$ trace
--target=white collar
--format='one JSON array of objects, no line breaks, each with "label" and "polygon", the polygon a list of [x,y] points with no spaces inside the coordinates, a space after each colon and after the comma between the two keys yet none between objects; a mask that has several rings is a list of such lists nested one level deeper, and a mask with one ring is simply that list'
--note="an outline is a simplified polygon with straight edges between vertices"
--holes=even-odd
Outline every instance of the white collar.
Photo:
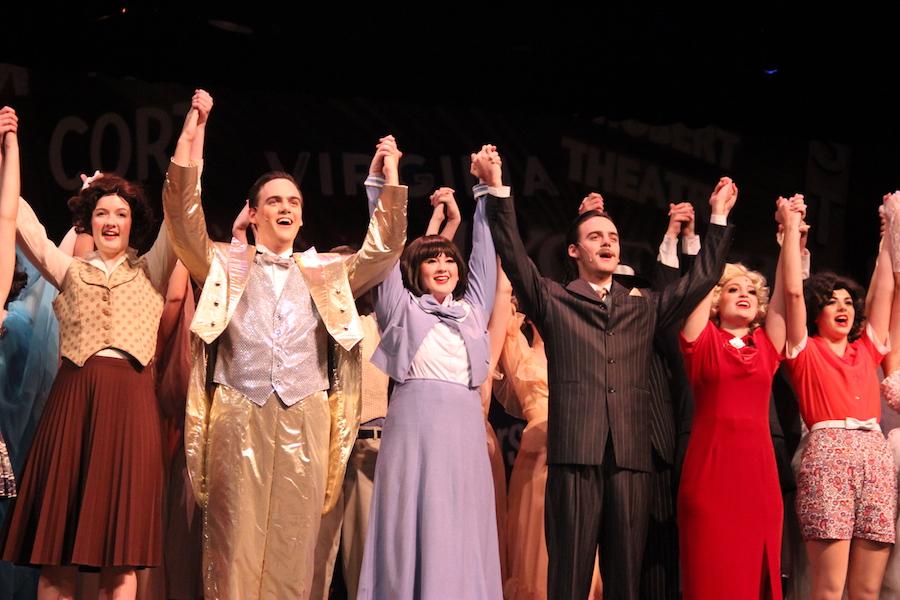
[{"label": "white collar", "polygon": [[[256,246],[257,250],[263,253],[275,255],[275,253],[270,250],[262,244],[257,244]],[[282,258],[289,258],[293,255],[293,251],[294,250],[290,249],[276,255]]]},{"label": "white collar", "polygon": [[591,282],[588,282],[591,287],[599,294],[601,290],[606,290],[608,295],[611,291],[611,282],[601,285],[596,284]]}]

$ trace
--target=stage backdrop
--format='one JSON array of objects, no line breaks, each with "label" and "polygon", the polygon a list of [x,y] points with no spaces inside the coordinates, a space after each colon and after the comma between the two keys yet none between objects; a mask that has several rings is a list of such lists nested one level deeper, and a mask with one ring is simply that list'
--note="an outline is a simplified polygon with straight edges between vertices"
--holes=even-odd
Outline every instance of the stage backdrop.
[{"label": "stage backdrop", "polygon": [[[691,201],[697,210],[700,231],[708,217],[708,195],[720,175],[732,176],[741,189],[733,220],[738,226],[732,257],[770,274],[774,271],[774,198],[798,192],[806,193],[812,232],[810,243],[814,268],[834,268],[866,280],[877,245],[877,205],[883,193],[898,187],[898,150],[886,142],[854,145],[784,136],[775,138],[724,129],[713,124],[647,123],[635,119],[611,120],[599,115],[505,111],[502,96],[485,100],[491,90],[473,86],[480,109],[442,105],[439,97],[429,106],[379,101],[377,82],[360,81],[359,99],[331,99],[326,88],[317,96],[210,88],[216,104],[208,124],[202,198],[213,238],[230,238],[230,225],[255,177],[270,169],[286,170],[295,176],[305,197],[303,243],[321,249],[361,240],[367,219],[362,185],[376,140],[387,132],[395,135],[403,152],[401,180],[410,186],[410,236],[422,233],[431,210],[426,199],[438,185],[455,188],[465,219],[472,209],[468,155],[485,143],[496,143],[504,159],[505,181],[512,186],[524,240],[543,274],[562,277],[563,235],[583,196],[592,191],[601,192],[621,234],[623,261],[643,273],[651,266],[667,222],[666,209],[669,202]],[[65,200],[80,186],[79,172],[112,171],[143,182],[159,213],[161,182],[193,90],[185,85],[117,79],[82,73],[38,72],[0,62],[0,103],[14,106],[20,115],[24,195],[57,241],[70,226]],[[513,452],[518,432],[505,420],[497,433]],[[457,241],[466,246],[468,229],[463,228]]]}]

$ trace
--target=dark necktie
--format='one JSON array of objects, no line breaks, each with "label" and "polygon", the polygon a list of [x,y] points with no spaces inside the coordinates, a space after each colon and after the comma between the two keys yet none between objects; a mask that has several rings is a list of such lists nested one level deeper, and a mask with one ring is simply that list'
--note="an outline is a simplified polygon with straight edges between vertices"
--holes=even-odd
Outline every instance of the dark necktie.
[{"label": "dark necktie", "polygon": [[607,311],[609,307],[608,302],[608,298],[609,292],[606,288],[602,288],[597,292],[600,297],[601,307],[602,310]]}]

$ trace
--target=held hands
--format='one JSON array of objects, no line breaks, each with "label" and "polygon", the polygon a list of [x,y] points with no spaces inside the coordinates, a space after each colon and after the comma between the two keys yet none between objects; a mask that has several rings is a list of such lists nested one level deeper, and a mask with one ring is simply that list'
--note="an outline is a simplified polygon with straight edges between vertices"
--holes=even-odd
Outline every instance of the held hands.
[{"label": "held hands", "polygon": [[213,99],[209,93],[201,89],[196,89],[193,98],[192,96],[191,106],[192,110],[196,110],[198,114],[197,123],[198,126],[205,126],[213,106]]},{"label": "held hands", "polygon": [[0,140],[2,140],[2,149],[4,153],[12,147],[13,143],[17,141],[18,118],[14,109],[8,106],[4,106],[0,111]]},{"label": "held hands", "polygon": [[181,135],[183,139],[193,141],[199,127],[205,127],[207,121],[213,105],[213,99],[207,92],[201,89],[196,89],[191,101],[191,107],[186,116]]},{"label": "held hands", "polygon": [[787,199],[780,196],[776,201],[776,213],[775,217],[777,222],[786,226],[799,226],[806,214],[806,207],[803,194],[796,194]]},{"label": "held hands", "polygon": [[669,222],[666,235],[673,238],[677,238],[681,234],[688,236],[694,236],[694,231],[695,213],[691,202],[682,202],[677,204],[669,203]]},{"label": "held hands", "polygon": [[442,218],[450,220],[457,220],[461,218],[458,206],[454,194],[454,190],[448,187],[441,187],[430,196],[429,200],[435,211],[435,214],[441,214]]},{"label": "held hands", "polygon": [[801,250],[806,248],[810,226],[805,222],[806,208],[804,197],[800,194],[796,194],[788,199],[780,196],[776,201],[776,208],[775,219],[778,224],[778,229],[776,235],[776,240],[780,246],[783,243],[785,227],[798,227],[800,234],[800,246]]},{"label": "held hands", "polygon": [[883,205],[879,208],[882,215],[882,242],[889,251],[891,256],[892,268],[896,276],[900,269],[900,231],[898,231],[897,220],[900,215],[900,190],[898,190],[883,196]]},{"label": "held hands", "polygon": [[584,197],[579,207],[578,212],[579,215],[592,210],[603,212],[605,211],[604,206],[604,201],[602,195],[596,192],[592,192],[588,194],[588,196]]},{"label": "held hands", "polygon": [[712,209],[712,214],[717,214],[727,216],[733,207],[738,197],[738,188],[731,178],[727,177],[721,177],[710,197],[710,205]]},{"label": "held hands", "polygon": [[402,156],[402,152],[398,148],[396,141],[393,135],[388,135],[379,139],[379,143],[376,146],[376,151],[369,169],[370,174],[384,176],[387,184],[396,185],[399,183],[399,162]]},{"label": "held hands", "polygon": [[496,147],[490,144],[482,146],[479,152],[471,154],[471,161],[470,173],[474,176],[478,178],[480,182],[492,187],[498,187],[502,186],[502,161]]},{"label": "held hands", "polygon": [[894,218],[898,215],[900,215],[900,190],[890,193],[883,195],[883,211],[888,219]]}]

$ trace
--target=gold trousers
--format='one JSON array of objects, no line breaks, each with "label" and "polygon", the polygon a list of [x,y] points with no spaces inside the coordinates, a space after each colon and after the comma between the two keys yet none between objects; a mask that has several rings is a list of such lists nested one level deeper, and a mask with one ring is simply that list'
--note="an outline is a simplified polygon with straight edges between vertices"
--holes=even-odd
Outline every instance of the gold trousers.
[{"label": "gold trousers", "polygon": [[204,543],[203,560],[205,593],[208,600],[252,600],[256,599],[305,600],[309,597],[313,574],[315,549],[325,494],[330,430],[330,415],[326,391],[317,392],[288,408],[273,393],[261,408],[233,389],[219,385],[215,390],[210,414],[206,471],[208,502],[204,515]]}]

